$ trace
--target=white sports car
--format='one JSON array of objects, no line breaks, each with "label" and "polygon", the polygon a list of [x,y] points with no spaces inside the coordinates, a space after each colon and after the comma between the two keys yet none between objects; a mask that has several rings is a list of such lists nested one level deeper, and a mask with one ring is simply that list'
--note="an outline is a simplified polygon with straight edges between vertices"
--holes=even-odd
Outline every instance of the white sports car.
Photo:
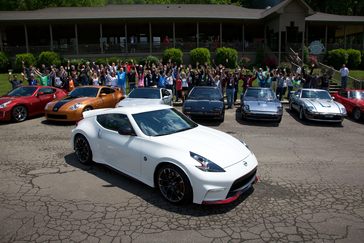
[{"label": "white sports car", "polygon": [[101,109],[84,112],[83,118],[72,132],[72,145],[80,162],[85,163],[95,162],[104,164],[135,178],[144,183],[159,190],[164,198],[170,202],[178,204],[192,202],[199,204],[219,204],[228,203],[236,199],[256,182],[257,162],[256,158],[243,141],[240,141],[225,133],[206,127],[197,124],[170,106],[161,105],[153,106],[123,107],[112,109]]},{"label": "white sports car", "polygon": [[172,97],[173,99],[172,91],[168,89],[162,88],[148,87],[144,87],[146,88],[137,88],[132,90],[127,97],[115,105],[117,107],[134,106],[147,105],[160,104],[164,104],[172,106]]}]

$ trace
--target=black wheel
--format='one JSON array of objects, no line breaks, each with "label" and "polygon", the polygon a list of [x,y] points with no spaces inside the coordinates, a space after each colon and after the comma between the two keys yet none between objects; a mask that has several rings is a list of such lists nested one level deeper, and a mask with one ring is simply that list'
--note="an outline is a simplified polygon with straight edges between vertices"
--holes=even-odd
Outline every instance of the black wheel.
[{"label": "black wheel", "polygon": [[26,107],[21,105],[19,106],[17,106],[13,108],[12,113],[12,119],[16,122],[21,122],[27,119],[28,115],[28,112]]},{"label": "black wheel", "polygon": [[360,109],[356,107],[353,111],[352,113],[354,120],[359,121],[361,118],[361,113]]},{"label": "black wheel", "polygon": [[187,177],[183,171],[177,167],[169,164],[161,167],[158,171],[156,180],[157,186],[163,197],[168,201],[175,204],[181,204],[190,203],[192,200],[192,189],[189,181]]},{"label": "black wheel", "polygon": [[289,110],[292,111],[293,111],[292,102],[289,102]]},{"label": "black wheel", "polygon": [[88,164],[92,162],[92,151],[87,140],[83,135],[79,134],[77,135],[76,136],[74,142],[74,149],[77,156],[81,164]]},{"label": "black wheel", "polygon": [[222,122],[224,122],[225,113],[223,112],[221,116],[219,117],[219,121]]},{"label": "black wheel", "polygon": [[92,107],[88,106],[84,108],[83,112],[88,111],[94,109]]},{"label": "black wheel", "polygon": [[305,116],[303,108],[304,107],[300,107],[299,114],[299,119],[301,120],[305,120]]}]

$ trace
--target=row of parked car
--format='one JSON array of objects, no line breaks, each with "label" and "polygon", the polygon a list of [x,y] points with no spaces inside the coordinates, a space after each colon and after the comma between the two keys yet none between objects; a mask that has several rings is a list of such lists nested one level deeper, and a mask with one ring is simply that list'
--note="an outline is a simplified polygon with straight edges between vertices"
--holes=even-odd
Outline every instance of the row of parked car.
[{"label": "row of parked car", "polygon": [[[119,106],[135,106],[159,104],[173,105],[173,94],[171,90],[163,88],[141,88],[135,89],[124,99],[125,95],[121,90],[103,86],[87,86],[79,87],[67,94],[64,90],[48,86],[21,86],[0,97],[0,120],[20,122],[25,120],[29,117],[45,113],[46,120],[75,122],[82,119],[82,113],[89,110],[103,108],[111,108]],[[350,115],[356,120],[362,119],[364,115],[364,90],[345,89],[331,95],[328,91],[317,89],[299,89],[290,95],[289,104],[290,111],[297,111],[299,119],[305,119],[341,123],[346,116]],[[240,111],[243,119],[265,120],[280,123],[283,113],[283,107],[273,91],[269,88],[249,87],[241,97]],[[219,89],[215,87],[196,86],[192,89],[184,103],[182,109],[183,113],[191,118],[213,118],[223,123],[225,115],[225,109],[224,98]]]}]

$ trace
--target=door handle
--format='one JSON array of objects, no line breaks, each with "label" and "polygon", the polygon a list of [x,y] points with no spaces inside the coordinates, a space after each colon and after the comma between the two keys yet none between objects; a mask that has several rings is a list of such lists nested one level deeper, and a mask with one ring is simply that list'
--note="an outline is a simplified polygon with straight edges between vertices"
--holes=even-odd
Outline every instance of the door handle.
[{"label": "door handle", "polygon": [[101,130],[100,128],[98,131],[98,138],[102,138],[101,135],[102,135]]}]

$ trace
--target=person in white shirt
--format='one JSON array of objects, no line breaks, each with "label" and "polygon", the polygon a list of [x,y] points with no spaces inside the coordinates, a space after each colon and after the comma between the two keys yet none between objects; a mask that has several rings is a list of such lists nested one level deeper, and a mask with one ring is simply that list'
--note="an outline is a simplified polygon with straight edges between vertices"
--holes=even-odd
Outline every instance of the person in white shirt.
[{"label": "person in white shirt", "polygon": [[339,71],[341,76],[341,87],[342,89],[346,89],[347,85],[347,81],[349,74],[349,70],[344,63],[342,67]]}]

